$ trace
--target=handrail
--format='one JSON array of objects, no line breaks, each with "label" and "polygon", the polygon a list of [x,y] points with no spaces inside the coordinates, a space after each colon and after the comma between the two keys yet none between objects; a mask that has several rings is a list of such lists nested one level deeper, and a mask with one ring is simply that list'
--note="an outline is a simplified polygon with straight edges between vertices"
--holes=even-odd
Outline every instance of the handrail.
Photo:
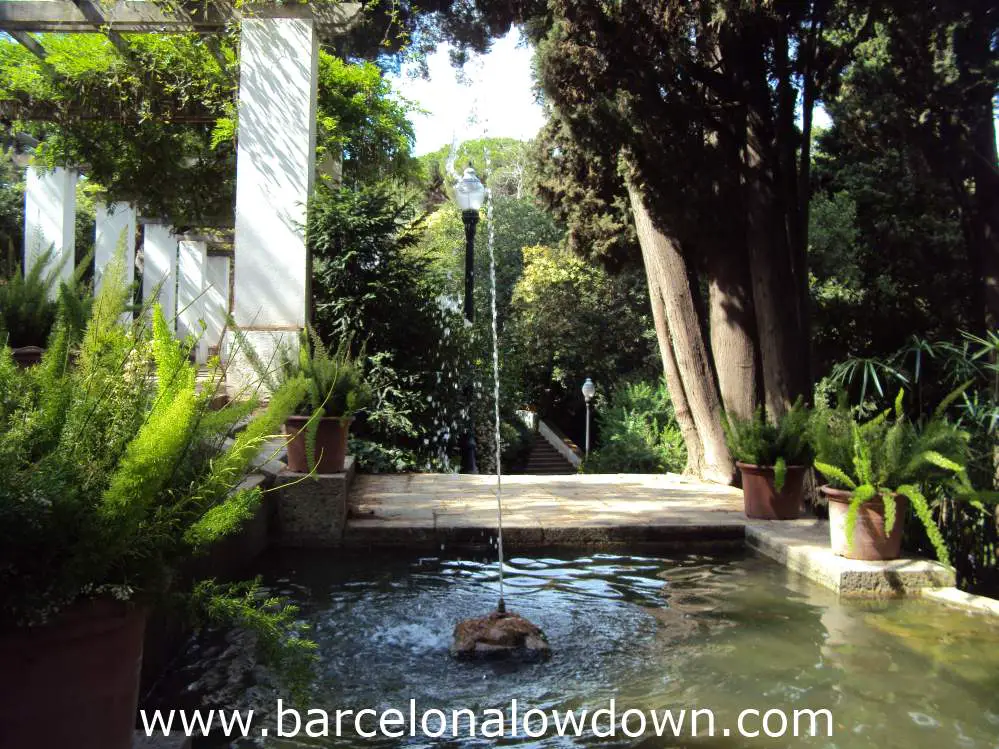
[{"label": "handrail", "polygon": [[574,447],[567,443],[566,439],[552,427],[543,420],[538,420],[538,433],[558,452],[574,467],[578,468],[582,462],[582,458],[578,452],[578,448],[573,449]]}]

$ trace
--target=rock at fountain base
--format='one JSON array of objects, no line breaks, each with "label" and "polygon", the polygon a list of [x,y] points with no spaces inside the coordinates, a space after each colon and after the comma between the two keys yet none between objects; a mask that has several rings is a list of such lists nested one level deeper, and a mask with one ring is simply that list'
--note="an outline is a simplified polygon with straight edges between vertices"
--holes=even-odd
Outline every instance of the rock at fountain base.
[{"label": "rock at fountain base", "polygon": [[547,660],[551,652],[547,639],[541,629],[517,614],[494,611],[486,616],[459,621],[455,627],[451,652],[456,658],[464,660],[509,659],[531,662]]}]

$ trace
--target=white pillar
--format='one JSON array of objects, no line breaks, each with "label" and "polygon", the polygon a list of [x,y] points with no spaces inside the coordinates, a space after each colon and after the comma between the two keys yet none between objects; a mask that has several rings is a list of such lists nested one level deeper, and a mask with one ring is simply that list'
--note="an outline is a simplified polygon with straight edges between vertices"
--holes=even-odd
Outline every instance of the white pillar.
[{"label": "white pillar", "polygon": [[[304,233],[306,206],[313,186],[315,167],[315,125],[317,82],[318,44],[315,21],[310,18],[255,17],[242,20],[238,120],[234,279],[234,319],[264,362],[282,341],[297,342],[297,332],[305,326],[308,264]],[[228,342],[232,361],[227,375],[231,389],[238,390],[256,380],[254,372],[232,347],[233,337]]]},{"label": "white pillar", "polygon": [[[78,174],[75,170],[59,168],[44,173],[29,165],[26,176],[25,199],[24,266],[26,273],[34,266],[39,256],[51,247],[53,251],[50,260],[49,271],[58,269],[58,278],[67,281],[72,277],[75,266],[75,191]],[[57,296],[58,283],[52,288],[52,297]]]},{"label": "white pillar", "polygon": [[207,342],[201,323],[204,318],[207,263],[207,245],[205,241],[191,240],[180,240],[178,248],[178,269],[177,306],[178,334],[182,336],[192,335],[199,340],[194,351],[197,363],[202,364],[207,360]]},{"label": "white pillar", "polygon": [[208,349],[220,348],[229,310],[229,291],[230,257],[225,255],[215,255],[207,257],[207,287],[204,306],[206,329],[205,335]]},{"label": "white pillar", "polygon": [[143,302],[148,302],[156,293],[165,318],[172,329],[176,329],[175,317],[177,312],[175,290],[177,279],[178,240],[168,225],[150,223],[144,225],[143,254]]},{"label": "white pillar", "polygon": [[94,268],[95,294],[102,285],[104,269],[117,252],[119,244],[124,240],[125,250],[125,275],[126,283],[131,284],[134,279],[136,232],[137,217],[134,207],[128,203],[118,202],[107,205],[100,201],[96,205],[94,260]]}]

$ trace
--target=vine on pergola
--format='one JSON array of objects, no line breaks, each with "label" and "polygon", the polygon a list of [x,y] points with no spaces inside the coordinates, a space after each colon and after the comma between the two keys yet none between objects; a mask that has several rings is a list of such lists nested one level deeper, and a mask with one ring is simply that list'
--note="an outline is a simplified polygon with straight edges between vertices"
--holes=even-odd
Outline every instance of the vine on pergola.
[{"label": "vine on pergola", "polygon": [[[144,215],[174,217],[195,224],[231,215],[235,172],[237,39],[230,33],[217,44],[226,65],[220,65],[203,38],[193,34],[163,36],[152,34],[125,34],[130,54],[127,61],[103,35],[41,35],[48,54],[44,62],[16,42],[0,41],[0,111],[13,128],[27,132],[40,140],[35,156],[45,165],[83,165],[89,177],[104,188],[109,199],[134,201]],[[414,133],[406,117],[411,105],[391,95],[391,87],[372,63],[347,63],[321,51],[319,74],[319,150],[343,153],[346,180],[388,173],[405,174],[412,166],[409,154]]]}]

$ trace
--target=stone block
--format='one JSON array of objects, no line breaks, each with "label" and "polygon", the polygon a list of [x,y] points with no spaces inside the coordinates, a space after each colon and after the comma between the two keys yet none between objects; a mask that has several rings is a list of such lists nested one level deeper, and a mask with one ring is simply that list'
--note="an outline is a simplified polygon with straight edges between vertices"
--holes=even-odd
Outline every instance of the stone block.
[{"label": "stone block", "polygon": [[343,542],[343,535],[348,513],[348,493],[354,473],[354,459],[348,455],[345,472],[334,474],[302,474],[284,470],[276,477],[275,486],[277,496],[278,534],[278,544],[284,546],[309,547],[340,546]]},{"label": "stone block", "polygon": [[955,576],[953,569],[933,561],[922,559],[901,559],[879,562],[846,559],[833,553],[830,546],[828,525],[826,521],[799,520],[795,521],[748,521],[746,527],[747,544],[761,553],[781,563],[789,569],[829,588],[846,597],[884,598],[919,595],[924,589],[954,586]]}]

